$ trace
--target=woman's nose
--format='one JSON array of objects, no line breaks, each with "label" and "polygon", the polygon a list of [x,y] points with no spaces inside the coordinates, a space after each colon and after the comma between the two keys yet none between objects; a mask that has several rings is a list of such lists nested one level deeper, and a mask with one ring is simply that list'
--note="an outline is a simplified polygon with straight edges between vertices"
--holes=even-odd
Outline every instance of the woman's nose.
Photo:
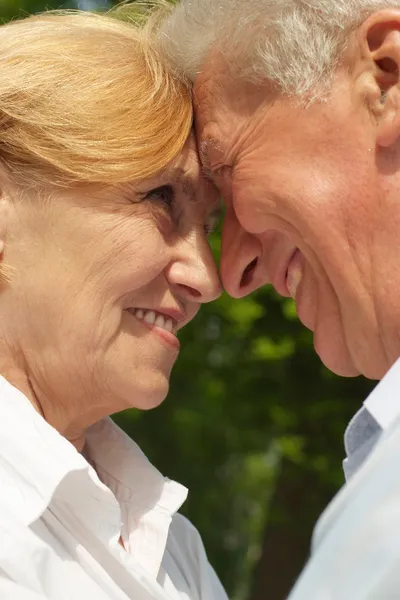
[{"label": "woman's nose", "polygon": [[237,219],[233,209],[228,209],[224,221],[222,235],[221,272],[222,284],[229,295],[235,298],[240,298],[249,294],[259,287],[261,283],[259,275],[261,254],[262,250],[261,244],[257,237],[250,234],[243,229]]},{"label": "woman's nose", "polygon": [[215,300],[221,295],[222,291],[221,285],[216,264],[204,233],[197,233],[190,236],[190,238],[180,241],[176,259],[172,261],[167,269],[166,275],[169,282],[172,286],[178,290],[180,295],[185,299],[192,302],[205,303]]}]

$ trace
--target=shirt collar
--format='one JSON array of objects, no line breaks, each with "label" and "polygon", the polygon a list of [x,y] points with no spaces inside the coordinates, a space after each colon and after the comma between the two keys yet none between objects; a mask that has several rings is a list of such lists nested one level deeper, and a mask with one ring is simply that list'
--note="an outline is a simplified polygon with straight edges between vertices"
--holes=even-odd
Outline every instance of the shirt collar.
[{"label": "shirt collar", "polygon": [[364,406],[373,417],[381,428],[384,430],[388,429],[393,422],[399,417],[400,413],[400,359],[398,359],[384,377],[375,388],[365,401]]},{"label": "shirt collar", "polygon": [[167,540],[169,525],[173,515],[186,499],[187,489],[177,483],[165,478],[154,468],[135,443],[109,419],[105,419],[89,429],[87,435],[88,458],[95,464],[96,472],[79,452],[70,443],[45,421],[21,392],[0,376],[0,478],[2,489],[11,492],[1,494],[0,505],[4,505],[26,525],[32,524],[50,507],[62,503],[84,527],[88,528],[106,545],[117,544],[121,533],[129,548],[130,552],[149,573],[156,575],[159,569]]},{"label": "shirt collar", "polygon": [[343,463],[346,479],[350,478],[361,465],[372,450],[383,431],[387,430],[390,426],[400,415],[400,358],[394,364],[364,402],[362,407],[351,420],[345,432],[344,441],[347,457]]},{"label": "shirt collar", "polygon": [[98,473],[103,483],[114,492],[121,508],[122,536],[131,556],[145,568],[148,573],[157,576],[162,561],[172,517],[179,509],[187,497],[188,490],[180,484],[162,476],[158,470],[153,466],[135,443],[109,419],[105,419],[88,429],[87,440],[88,456],[95,464]]}]

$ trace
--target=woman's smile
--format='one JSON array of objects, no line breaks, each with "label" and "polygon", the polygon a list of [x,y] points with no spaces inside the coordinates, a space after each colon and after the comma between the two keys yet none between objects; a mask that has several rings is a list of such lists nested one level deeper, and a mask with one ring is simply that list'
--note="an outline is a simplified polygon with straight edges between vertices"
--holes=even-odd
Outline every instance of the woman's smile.
[{"label": "woman's smile", "polygon": [[[168,345],[169,349],[173,348],[177,353],[180,348],[180,342],[176,335],[178,328],[178,320],[165,313],[149,309],[135,308],[131,308],[126,310],[138,321],[145,327],[149,329]],[[183,313],[181,316],[183,321]]]}]

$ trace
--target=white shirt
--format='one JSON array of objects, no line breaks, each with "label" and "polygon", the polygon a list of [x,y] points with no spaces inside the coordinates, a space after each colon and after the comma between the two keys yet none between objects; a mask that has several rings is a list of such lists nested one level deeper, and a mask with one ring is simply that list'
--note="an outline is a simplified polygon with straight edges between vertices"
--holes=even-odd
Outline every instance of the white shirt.
[{"label": "white shirt", "polygon": [[[186,498],[186,488],[163,477],[149,462],[137,446],[108,418],[89,429],[87,439],[89,459],[95,466],[95,471],[80,453],[39,415],[23,394],[0,376],[0,600],[227,600],[226,594],[208,562],[199,533],[184,517],[176,513]],[[121,536],[124,548],[118,543]]]},{"label": "white shirt", "polygon": [[352,472],[351,477],[320,517],[313,534],[312,556],[290,595],[288,600],[400,600],[400,363],[399,359],[364,403],[364,408],[373,418],[377,425],[369,439],[375,438],[375,442],[369,450],[368,456],[363,456],[357,469]]}]

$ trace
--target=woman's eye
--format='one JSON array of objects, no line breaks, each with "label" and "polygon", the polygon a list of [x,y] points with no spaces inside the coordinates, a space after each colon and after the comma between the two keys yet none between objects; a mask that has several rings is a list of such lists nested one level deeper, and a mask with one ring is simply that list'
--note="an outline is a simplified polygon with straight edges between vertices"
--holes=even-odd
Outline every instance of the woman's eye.
[{"label": "woman's eye", "polygon": [[144,197],[144,200],[157,201],[162,203],[168,207],[171,208],[174,202],[175,196],[172,186],[168,185],[164,185],[147,192]]}]

